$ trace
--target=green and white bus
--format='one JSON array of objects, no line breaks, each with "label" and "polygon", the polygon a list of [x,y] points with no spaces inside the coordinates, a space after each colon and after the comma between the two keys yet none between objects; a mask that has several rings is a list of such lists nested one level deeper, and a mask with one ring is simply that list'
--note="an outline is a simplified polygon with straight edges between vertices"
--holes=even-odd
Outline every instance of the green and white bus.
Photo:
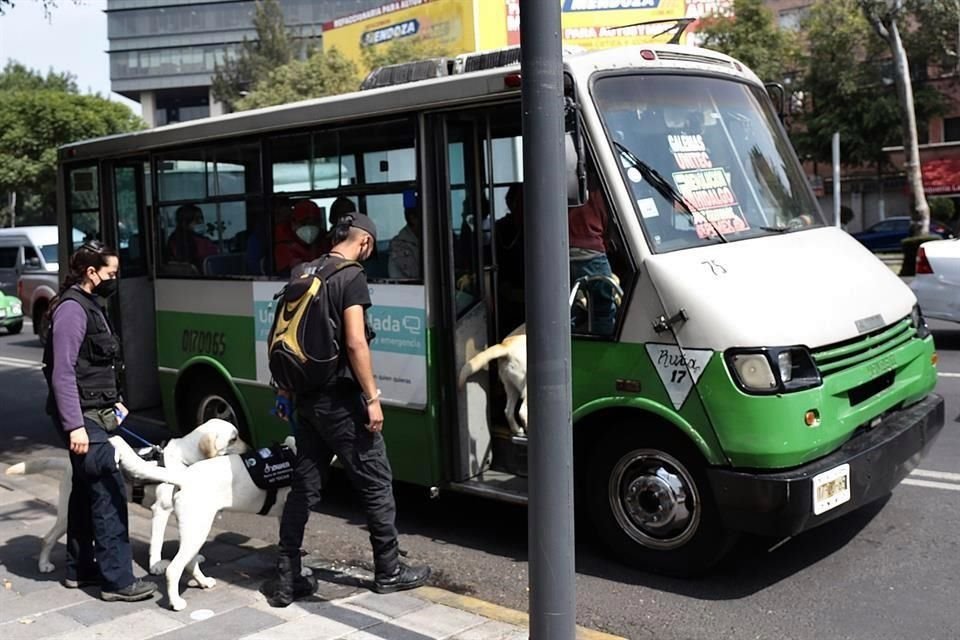
[{"label": "green and white bus", "polygon": [[[605,215],[604,252],[614,276],[573,283],[573,409],[577,506],[606,546],[623,562],[680,575],[705,569],[725,552],[738,532],[790,537],[887,495],[916,465],[944,424],[943,400],[932,394],[936,380],[934,343],[911,292],[890,270],[841,230],[826,225],[765,87],[751,71],[727,56],[694,47],[652,45],[564,55],[573,154],[580,150],[571,183],[590,174],[592,204]],[[502,386],[492,366],[459,389],[456,375],[467,360],[511,331],[522,308],[503,292],[518,287],[517,269],[497,268],[504,248],[517,239],[502,231],[507,188],[522,181],[521,74],[516,50],[462,56],[452,64],[418,64],[378,74],[379,88],[72,144],[60,149],[60,232],[76,227],[121,248],[122,281],[114,311],[126,354],[125,394],[134,412],[161,406],[166,423],[182,433],[214,415],[232,420],[256,446],[282,439],[289,427],[270,414],[275,399],[264,355],[274,296],[284,281],[275,262],[275,244],[290,236],[287,220],[292,204],[308,198],[327,212],[335,198],[348,198],[379,225],[378,251],[366,266],[372,297],[373,361],[386,408],[385,436],[396,479],[437,491],[459,491],[517,503],[527,501],[526,438],[507,429]],[[212,254],[178,263],[170,243],[181,205],[197,205],[203,212],[202,237]],[[413,207],[420,262],[400,279],[389,268],[392,238],[402,232]],[[614,332],[598,336],[585,309],[604,285],[617,308]],[[427,68],[432,77],[408,82]]]}]

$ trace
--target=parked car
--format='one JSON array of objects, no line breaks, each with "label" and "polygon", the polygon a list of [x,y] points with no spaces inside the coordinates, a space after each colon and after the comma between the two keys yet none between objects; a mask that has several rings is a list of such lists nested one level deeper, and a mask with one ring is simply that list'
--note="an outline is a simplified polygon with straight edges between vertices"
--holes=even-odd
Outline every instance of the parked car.
[{"label": "parked car", "polygon": [[[34,331],[44,342],[46,334],[46,326],[43,320],[50,300],[56,293],[59,287],[58,230],[55,225],[0,228],[0,291],[17,296],[22,302],[24,315],[33,320]],[[76,247],[84,240],[82,231],[73,229],[73,242]]]},{"label": "parked car", "polygon": [[[874,252],[887,251],[901,251],[901,241],[910,235],[912,220],[907,216],[899,216],[885,219],[872,225],[863,231],[851,234],[854,238],[861,242],[865,247]],[[930,221],[930,232],[943,238],[952,238],[952,231],[945,225],[936,221]]]},{"label": "parked car", "polygon": [[22,306],[20,301],[17,297],[0,292],[0,328],[6,329],[9,334],[18,334],[22,330],[23,322]]},{"label": "parked car", "polygon": [[916,296],[921,310],[926,317],[956,322],[960,322],[960,239],[932,241],[922,244],[918,250],[916,262],[916,274],[910,285]]}]

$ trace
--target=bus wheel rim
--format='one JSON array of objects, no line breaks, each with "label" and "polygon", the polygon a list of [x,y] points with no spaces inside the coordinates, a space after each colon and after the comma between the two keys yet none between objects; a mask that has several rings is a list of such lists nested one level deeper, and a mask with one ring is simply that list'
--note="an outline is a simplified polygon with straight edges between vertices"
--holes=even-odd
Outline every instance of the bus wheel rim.
[{"label": "bus wheel rim", "polygon": [[621,457],[610,474],[608,496],[611,508],[619,526],[634,541],[646,547],[658,550],[671,550],[683,546],[696,534],[701,517],[702,505],[696,485],[690,473],[681,462],[663,451],[646,449],[632,451]]},{"label": "bus wheel rim", "polygon": [[232,406],[228,400],[219,395],[212,394],[207,396],[200,402],[197,412],[197,424],[202,424],[211,419],[221,419],[237,426],[237,416]]}]

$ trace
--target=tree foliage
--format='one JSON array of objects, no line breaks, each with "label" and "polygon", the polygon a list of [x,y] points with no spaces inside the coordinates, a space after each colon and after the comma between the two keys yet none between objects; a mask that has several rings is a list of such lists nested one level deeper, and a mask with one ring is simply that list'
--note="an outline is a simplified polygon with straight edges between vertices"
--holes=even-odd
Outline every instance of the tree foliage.
[{"label": "tree foliage", "polygon": [[72,75],[50,72],[44,76],[11,61],[0,74],[0,197],[5,203],[8,192],[18,192],[18,217],[53,223],[55,215],[57,147],[77,141],[144,128],[142,120],[123,104],[112,102],[98,95],[83,95],[78,92]]},{"label": "tree foliage", "polygon": [[[800,127],[793,133],[794,142],[802,155],[827,163],[831,158],[831,135],[839,131],[845,163],[882,166],[888,161],[883,147],[901,144],[901,117],[886,46],[871,29],[856,0],[817,0],[802,26],[808,48],[802,62],[803,70],[801,85],[806,99],[804,112],[799,115]],[[944,109],[944,100],[938,91],[926,85],[918,85],[913,92],[918,121],[925,122]]]},{"label": "tree foliage", "polygon": [[777,25],[773,12],[765,6],[762,0],[735,0],[732,16],[717,16],[705,18],[699,33],[702,46],[731,55],[747,65],[764,81],[781,82],[789,72],[794,70],[799,52],[799,44],[794,33],[781,28]]},{"label": "tree foliage", "polygon": [[270,106],[342,93],[355,90],[358,86],[356,65],[334,48],[324,52],[314,52],[306,61],[295,60],[273,70],[257,83],[249,94],[239,100],[236,105],[239,110],[243,110]]},{"label": "tree foliage", "polygon": [[216,65],[211,88],[214,99],[224,103],[228,110],[234,110],[245,95],[279,68],[303,58],[308,53],[306,42],[287,29],[282,10],[276,0],[257,0],[253,22],[257,38],[250,40],[244,38],[238,57],[226,59],[222,64]]}]

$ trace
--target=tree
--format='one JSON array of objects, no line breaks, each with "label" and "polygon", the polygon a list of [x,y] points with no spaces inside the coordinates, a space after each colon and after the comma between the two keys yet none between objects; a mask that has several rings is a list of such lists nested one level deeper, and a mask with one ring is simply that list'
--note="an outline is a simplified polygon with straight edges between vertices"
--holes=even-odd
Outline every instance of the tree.
[{"label": "tree", "polygon": [[909,69],[909,60],[899,32],[898,22],[905,10],[902,0],[857,0],[860,6],[874,30],[887,44],[893,57],[895,73],[894,78],[899,102],[904,152],[906,157],[905,168],[908,183],[913,200],[914,235],[925,236],[929,234],[930,213],[923,186],[919,157],[919,150],[913,90]]},{"label": "tree", "polygon": [[739,60],[753,70],[764,81],[781,82],[793,68],[799,55],[799,47],[796,36],[791,32],[778,27],[773,12],[766,7],[762,0],[734,0],[732,16],[716,16],[704,18],[699,33],[702,39],[702,46],[725,53]]},{"label": "tree", "polygon": [[[880,171],[888,162],[888,156],[882,147],[896,145],[901,141],[899,112],[895,93],[888,87],[887,64],[880,60],[884,51],[883,43],[873,33],[855,0],[820,0],[811,9],[802,27],[807,43],[806,54],[802,60],[802,76],[799,83],[806,97],[805,109],[799,116],[799,127],[792,133],[793,141],[802,155],[818,161],[831,162],[831,138],[834,132],[840,132],[844,161],[852,165],[873,165]],[[943,110],[944,102],[938,91],[926,86],[916,89],[917,113],[924,121]]]},{"label": "tree", "polygon": [[146,126],[127,106],[106,99],[98,95],[80,95],[71,76],[49,72],[46,77],[10,62],[0,74],[0,87],[13,87],[8,90],[0,90],[0,195],[5,201],[11,192],[17,192],[17,216],[39,222],[54,223],[56,207],[56,168],[58,147],[79,140],[136,130]]},{"label": "tree", "polygon": [[363,50],[362,55],[363,64],[368,72],[380,67],[420,60],[450,56],[451,54],[444,46],[435,42],[419,39],[403,38],[392,42],[387,46],[368,46]]},{"label": "tree", "polygon": [[249,90],[277,69],[304,57],[308,52],[304,41],[295,37],[287,28],[282,10],[276,0],[257,0],[253,25],[257,34],[254,40],[244,38],[239,55],[225,60],[223,64],[216,65],[211,88],[213,97],[225,104],[228,110],[234,110],[241,99]]},{"label": "tree", "polygon": [[306,61],[295,60],[274,70],[256,84],[251,92],[237,102],[236,107],[240,110],[253,109],[348,92],[357,89],[357,66],[334,47],[325,52],[314,52]]}]

